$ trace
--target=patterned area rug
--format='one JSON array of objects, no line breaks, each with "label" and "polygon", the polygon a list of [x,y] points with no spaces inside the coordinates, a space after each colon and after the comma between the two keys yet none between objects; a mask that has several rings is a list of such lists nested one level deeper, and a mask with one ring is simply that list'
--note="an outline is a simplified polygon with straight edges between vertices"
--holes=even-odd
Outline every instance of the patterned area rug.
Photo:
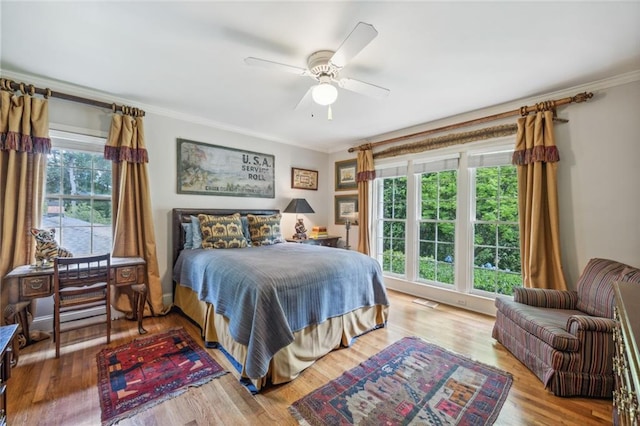
[{"label": "patterned area rug", "polygon": [[300,423],[306,425],[333,425],[364,424],[407,425],[415,424],[428,425],[490,425],[494,423],[505,400],[513,380],[511,375],[493,367],[476,362],[414,337],[407,337],[393,344],[333,381],[295,402],[289,409]]},{"label": "patterned area rug", "polygon": [[98,374],[98,385],[103,425],[110,425],[150,407],[185,392],[189,386],[198,386],[227,373],[217,362],[210,357],[204,349],[194,342],[184,329],[178,328],[167,332],[135,339],[130,343],[114,348],[105,348],[97,354]]}]

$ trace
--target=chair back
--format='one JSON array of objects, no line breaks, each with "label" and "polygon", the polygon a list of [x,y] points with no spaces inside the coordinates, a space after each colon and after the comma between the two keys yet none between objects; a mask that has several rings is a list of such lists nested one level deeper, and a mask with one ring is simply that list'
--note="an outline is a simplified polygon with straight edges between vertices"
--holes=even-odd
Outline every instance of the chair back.
[{"label": "chair back", "polygon": [[110,253],[105,254],[80,257],[60,258],[55,258],[54,263],[54,284],[56,293],[65,289],[73,287],[75,288],[91,286],[101,283],[108,285],[110,280]]},{"label": "chair back", "polygon": [[600,317],[613,318],[613,311],[615,300],[613,286],[613,282],[619,280],[623,271],[628,267],[625,264],[612,260],[597,258],[593,258],[588,263],[577,282],[577,288],[578,296],[577,309],[590,315]]}]

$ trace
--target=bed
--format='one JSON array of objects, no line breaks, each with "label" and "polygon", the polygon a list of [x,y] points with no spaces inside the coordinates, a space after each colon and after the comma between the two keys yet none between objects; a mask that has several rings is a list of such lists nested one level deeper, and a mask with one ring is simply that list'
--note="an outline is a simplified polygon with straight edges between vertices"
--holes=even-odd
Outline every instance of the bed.
[{"label": "bed", "polygon": [[[172,209],[174,305],[201,328],[202,336],[207,346],[221,348],[233,362],[241,375],[241,380],[255,392],[270,384],[279,384],[293,380],[305,369],[332,350],[349,346],[354,338],[369,331],[386,326],[389,305],[380,267],[376,260],[357,252],[307,244],[287,243],[224,249],[185,248],[192,218],[201,214],[220,217],[238,214],[243,218],[243,232],[248,235],[247,216],[251,221],[276,219],[279,210]],[[257,228],[251,225],[251,233]]]}]

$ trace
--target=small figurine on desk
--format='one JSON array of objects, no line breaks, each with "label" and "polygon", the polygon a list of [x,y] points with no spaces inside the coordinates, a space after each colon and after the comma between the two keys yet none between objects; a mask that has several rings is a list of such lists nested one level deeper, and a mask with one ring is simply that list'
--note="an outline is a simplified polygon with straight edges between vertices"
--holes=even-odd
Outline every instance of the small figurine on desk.
[{"label": "small figurine on desk", "polygon": [[295,239],[307,239],[306,229],[304,225],[303,220],[304,219],[300,218],[296,220],[298,221],[295,225],[295,229],[296,233],[293,237]]},{"label": "small figurine on desk", "polygon": [[35,239],[36,243],[35,257],[36,261],[36,267],[44,269],[49,268],[53,266],[53,259],[56,257],[73,257],[73,254],[68,250],[62,247],[60,247],[55,239],[55,229],[42,229],[32,228],[31,232]]}]

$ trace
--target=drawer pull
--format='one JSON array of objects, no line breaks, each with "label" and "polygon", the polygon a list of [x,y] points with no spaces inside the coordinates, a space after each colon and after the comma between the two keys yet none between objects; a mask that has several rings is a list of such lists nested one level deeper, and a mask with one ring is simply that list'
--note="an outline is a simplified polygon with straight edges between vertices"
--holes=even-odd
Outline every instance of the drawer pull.
[{"label": "drawer pull", "polygon": [[46,280],[44,279],[32,279],[31,281],[30,279],[29,285],[32,290],[38,290],[42,288],[45,283]]},{"label": "drawer pull", "polygon": [[126,270],[122,270],[120,274],[122,278],[128,278],[132,276],[132,270],[128,269]]}]

